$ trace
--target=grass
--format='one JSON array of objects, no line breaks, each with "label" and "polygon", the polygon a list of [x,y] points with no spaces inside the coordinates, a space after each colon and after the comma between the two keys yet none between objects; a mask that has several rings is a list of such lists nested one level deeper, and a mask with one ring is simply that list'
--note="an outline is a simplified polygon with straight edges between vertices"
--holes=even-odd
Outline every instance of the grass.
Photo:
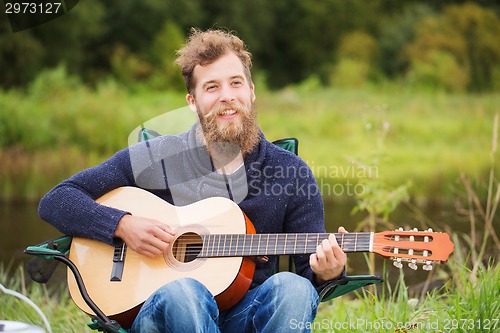
[{"label": "grass", "polygon": [[[24,269],[21,265],[15,269],[0,264],[0,283],[6,288],[12,291],[17,292],[29,298],[43,313],[49,322],[53,333],[86,332],[85,326],[90,321],[88,316],[79,310],[72,301],[66,288],[65,284],[55,283],[49,283],[45,285],[35,283],[28,280]],[[24,301],[9,294],[0,292],[0,319],[23,322],[46,328],[42,318],[33,307]]]},{"label": "grass", "polygon": [[[304,323],[311,327],[313,332],[415,332],[494,332],[500,330],[500,266],[494,263],[479,270],[474,283],[470,278],[470,269],[466,266],[457,266],[455,261],[450,267],[457,267],[448,273],[458,275],[446,283],[440,290],[429,291],[422,297],[411,295],[405,281],[405,273],[401,271],[398,281],[394,286],[386,282],[372,294],[367,289],[359,290],[350,296],[344,296],[321,304],[316,320],[312,323]],[[90,321],[88,316],[84,314],[72,303],[64,284],[53,284],[43,285],[27,282],[23,268],[19,267],[14,271],[0,265],[0,283],[7,288],[21,293],[33,301],[43,312],[49,321],[54,333],[82,332],[89,331],[85,325]],[[0,319],[30,323],[44,327],[43,321],[33,308],[24,302],[10,295],[0,293]],[[445,270],[436,272],[442,274]]]},{"label": "grass", "polygon": [[453,272],[461,275],[460,280],[462,286],[455,286],[451,283],[446,284],[441,290],[434,290],[427,293],[421,298],[410,296],[404,280],[404,273],[402,272],[397,284],[393,287],[387,283],[382,286],[382,292],[372,294],[365,290],[357,293],[358,297],[353,299],[343,297],[335,299],[327,304],[322,304],[315,322],[313,332],[415,332],[492,332],[500,330],[500,305],[499,301],[500,293],[500,269],[497,264],[479,272],[475,285],[467,279],[467,275],[459,272],[468,271],[467,267],[462,266],[460,270]]},{"label": "grass", "polygon": [[[482,147],[489,146],[492,134],[491,123],[500,101],[500,93],[479,95],[432,93],[421,91],[411,91],[396,86],[347,90],[303,86],[299,85],[275,92],[257,88],[257,105],[259,123],[269,140],[296,135],[300,141],[300,155],[327,184],[343,183],[358,180],[356,175],[349,174],[330,177],[321,174],[321,170],[336,168],[345,171],[360,163],[377,166],[379,174],[391,184],[400,184],[412,181],[411,196],[431,200],[452,199],[451,187],[462,172],[476,179],[482,179],[489,167],[489,160]],[[112,81],[103,82],[94,88],[87,87],[65,73],[64,67],[41,74],[26,90],[0,91],[0,156],[3,162],[0,166],[0,200],[37,200],[56,183],[77,171],[102,161],[115,151],[127,146],[127,139],[131,130],[147,120],[185,105],[184,94],[169,92],[156,92],[145,89],[128,90]]]}]

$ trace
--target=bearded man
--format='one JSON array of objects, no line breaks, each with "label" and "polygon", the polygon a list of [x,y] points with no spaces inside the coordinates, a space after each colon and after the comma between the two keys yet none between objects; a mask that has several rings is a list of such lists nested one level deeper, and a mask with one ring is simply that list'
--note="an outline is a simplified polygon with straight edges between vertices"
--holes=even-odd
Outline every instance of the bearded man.
[{"label": "bearded man", "polygon": [[[267,140],[257,125],[254,104],[256,97],[251,75],[251,55],[237,36],[222,30],[199,31],[194,28],[187,42],[178,52],[176,63],[180,66],[188,93],[186,97],[189,108],[198,115],[199,121],[188,131],[178,135],[166,135],[134,145],[118,152],[102,164],[78,173],[55,187],[40,202],[39,215],[65,234],[94,239],[112,245],[122,241],[132,250],[146,257],[163,256],[176,239],[176,230],[154,219],[137,216],[126,211],[98,204],[95,200],[114,189],[125,186],[140,187],[174,205],[183,206],[211,197],[225,197],[233,200],[252,222],[257,233],[324,233],[324,216],[322,199],[312,172],[299,157],[276,146]],[[343,274],[346,257],[333,236],[320,242],[314,254],[294,256],[297,274],[288,272],[276,273],[277,258],[272,256],[257,260],[255,272],[249,290],[237,304],[228,309],[220,310],[213,296],[201,282],[194,278],[180,278],[159,288],[142,305],[130,328],[130,332],[271,332],[310,331],[319,303],[318,291],[327,283]]]}]

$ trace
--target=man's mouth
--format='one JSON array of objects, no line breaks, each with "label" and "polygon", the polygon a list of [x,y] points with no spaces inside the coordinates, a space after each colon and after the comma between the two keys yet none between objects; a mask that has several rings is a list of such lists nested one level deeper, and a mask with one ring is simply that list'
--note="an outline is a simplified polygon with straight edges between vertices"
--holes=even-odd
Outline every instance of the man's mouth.
[{"label": "man's mouth", "polygon": [[238,112],[236,110],[232,109],[225,109],[227,110],[223,110],[218,113],[218,116],[222,118],[231,118],[237,115]]}]

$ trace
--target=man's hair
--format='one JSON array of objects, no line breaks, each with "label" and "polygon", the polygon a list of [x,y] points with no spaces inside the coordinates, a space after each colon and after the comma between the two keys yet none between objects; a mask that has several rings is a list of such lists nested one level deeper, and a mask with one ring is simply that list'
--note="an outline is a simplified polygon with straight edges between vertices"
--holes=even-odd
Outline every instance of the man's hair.
[{"label": "man's hair", "polygon": [[247,79],[251,83],[251,76],[250,69],[252,64],[251,53],[247,51],[243,41],[232,33],[227,31],[211,29],[204,31],[195,28],[191,28],[191,33],[185,45],[177,51],[178,56],[175,62],[181,69],[187,90],[191,94],[195,86],[193,75],[194,68],[198,65],[203,66],[210,64],[229,52],[233,52],[242,62]]}]

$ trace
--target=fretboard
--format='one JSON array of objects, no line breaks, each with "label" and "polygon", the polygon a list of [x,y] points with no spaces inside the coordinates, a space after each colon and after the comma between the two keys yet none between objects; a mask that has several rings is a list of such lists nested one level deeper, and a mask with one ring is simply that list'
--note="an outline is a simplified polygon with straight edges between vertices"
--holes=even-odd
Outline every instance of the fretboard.
[{"label": "fretboard", "polygon": [[[278,255],[307,254],[316,252],[317,246],[331,234],[325,233],[294,233],[290,234],[229,234],[201,235],[203,243],[198,257],[224,257]],[[334,234],[340,246],[344,252],[370,252],[373,241],[373,233],[367,232],[359,232],[361,233]]]}]

